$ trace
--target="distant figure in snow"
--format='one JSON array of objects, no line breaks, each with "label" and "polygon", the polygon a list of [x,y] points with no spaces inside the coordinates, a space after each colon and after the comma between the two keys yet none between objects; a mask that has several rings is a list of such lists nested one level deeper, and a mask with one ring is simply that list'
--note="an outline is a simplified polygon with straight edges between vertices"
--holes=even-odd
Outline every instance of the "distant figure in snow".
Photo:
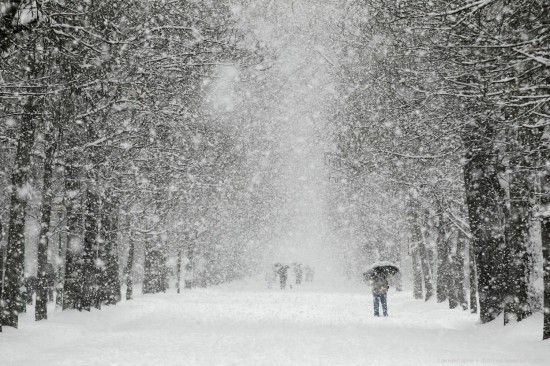
[{"label": "distant figure in snow", "polygon": [[305,265],[304,267],[305,277],[305,282],[311,282],[311,275],[312,269],[309,265]]},{"label": "distant figure in snow", "polygon": [[385,316],[388,316],[387,301],[387,292],[389,288],[389,285],[385,274],[375,274],[370,280],[372,287],[373,300],[374,310],[374,315],[378,317],[379,315],[379,306],[381,302],[384,317]]},{"label": "distant figure in snow", "polygon": [[279,274],[280,283],[280,287],[281,289],[285,289],[288,275],[288,271],[289,267],[288,265],[281,265],[277,271],[278,276]]},{"label": "distant figure in snow", "polygon": [[277,276],[277,267],[275,266],[271,266],[273,267],[268,268],[265,275],[265,279],[267,284],[268,289],[272,289],[273,284],[276,280]]},{"label": "distant figure in snow", "polygon": [[313,282],[313,279],[315,271],[314,267],[312,267],[308,265],[306,265],[305,268],[305,274],[306,272],[305,281],[308,282]]},{"label": "distant figure in snow", "polygon": [[295,281],[296,285],[300,285],[302,281],[303,273],[303,271],[300,263],[298,263],[294,265]]}]

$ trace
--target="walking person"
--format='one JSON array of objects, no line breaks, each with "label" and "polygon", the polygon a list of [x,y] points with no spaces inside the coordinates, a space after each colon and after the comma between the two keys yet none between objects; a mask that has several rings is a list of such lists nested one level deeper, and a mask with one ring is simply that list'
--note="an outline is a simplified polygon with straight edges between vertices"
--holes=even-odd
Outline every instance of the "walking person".
[{"label": "walking person", "polygon": [[279,276],[280,282],[280,286],[281,290],[285,289],[287,280],[289,266],[287,265],[281,265],[278,270],[277,273]]},{"label": "walking person", "polygon": [[296,285],[301,285],[303,275],[303,271],[300,263],[297,263],[294,268],[295,274]]},{"label": "walking person", "polygon": [[388,316],[387,297],[387,292],[389,288],[388,280],[384,274],[379,273],[374,275],[371,279],[372,291],[373,296],[374,314],[376,317],[380,316],[379,311],[380,303],[382,306],[383,316]]}]

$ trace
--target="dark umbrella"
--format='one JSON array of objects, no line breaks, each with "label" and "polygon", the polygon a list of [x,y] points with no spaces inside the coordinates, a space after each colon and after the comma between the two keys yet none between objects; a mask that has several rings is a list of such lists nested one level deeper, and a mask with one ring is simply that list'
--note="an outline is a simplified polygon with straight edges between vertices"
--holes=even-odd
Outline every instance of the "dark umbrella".
[{"label": "dark umbrella", "polygon": [[382,276],[387,277],[385,276],[394,275],[399,272],[399,267],[392,263],[387,261],[381,261],[375,263],[371,265],[369,269],[363,273],[364,279],[371,279],[375,277]]}]

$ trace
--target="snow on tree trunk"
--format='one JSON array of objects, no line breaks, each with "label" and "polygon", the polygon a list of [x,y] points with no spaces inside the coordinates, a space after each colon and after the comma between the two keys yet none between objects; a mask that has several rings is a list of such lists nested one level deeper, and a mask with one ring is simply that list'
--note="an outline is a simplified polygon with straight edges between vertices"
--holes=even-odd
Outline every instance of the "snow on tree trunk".
[{"label": "snow on tree trunk", "polygon": [[21,289],[23,285],[25,249],[25,227],[27,202],[30,193],[29,176],[32,150],[35,138],[36,122],[33,113],[35,109],[35,101],[29,97],[24,107],[25,113],[20,120],[20,127],[11,182],[12,186],[10,203],[9,222],[5,265],[4,286],[0,294],[1,307],[0,312],[1,324],[18,328],[18,317],[22,304]]},{"label": "snow on tree trunk", "polygon": [[470,309],[471,313],[478,313],[477,296],[477,283],[478,285],[477,276],[477,268],[475,258],[475,252],[471,240],[468,246],[469,254],[469,295],[470,293],[469,299]]},{"label": "snow on tree trunk", "polygon": [[464,271],[465,267],[464,254],[465,249],[468,245],[468,241],[465,235],[459,230],[457,240],[456,253],[453,257],[453,278],[454,287],[456,290],[456,298],[458,302],[464,310],[468,309],[468,303],[466,298],[465,287],[465,275]]},{"label": "snow on tree trunk", "polygon": [[69,158],[65,165],[65,195],[64,202],[66,214],[66,231],[67,241],[65,259],[65,271],[63,291],[63,309],[71,309],[69,308],[81,309],[80,298],[81,287],[80,283],[82,276],[82,268],[80,259],[82,247],[81,239],[81,195],[80,168],[75,158]]},{"label": "snow on tree trunk", "polygon": [[[82,289],[81,294],[81,309],[90,310],[92,306],[99,308],[100,306],[98,299],[98,271],[96,265],[96,261],[98,258],[99,245],[98,240],[99,235],[98,228],[99,198],[97,192],[95,191],[96,187],[88,187],[86,194],[86,208],[84,220],[84,247],[82,257],[82,277],[80,281]],[[93,179],[90,175],[88,179]]]},{"label": "snow on tree trunk", "polygon": [[117,200],[111,190],[107,190],[103,202],[101,217],[101,228],[104,248],[103,253],[104,267],[102,273],[100,285],[103,289],[103,303],[110,305],[118,303],[121,298],[121,289],[119,275],[119,269],[117,253],[118,214]]},{"label": "snow on tree trunk", "polygon": [[145,247],[143,293],[154,293],[163,292],[167,290],[166,281],[166,270],[165,259],[163,255],[161,246],[162,244],[156,234],[154,239],[148,238]]},{"label": "snow on tree trunk", "polygon": [[4,234],[2,221],[0,215],[0,332],[2,332],[2,290],[4,286],[4,265],[5,247],[2,243]]},{"label": "snow on tree trunk", "polygon": [[[503,310],[503,302],[507,292],[505,256],[505,244],[503,232],[504,217],[502,209],[502,201],[503,195],[497,172],[497,155],[490,144],[484,144],[474,137],[466,141],[467,155],[467,161],[464,167],[464,176],[467,206],[476,264],[480,311],[480,317],[483,324],[495,319]],[[473,136],[481,135],[490,142],[493,131],[486,122],[486,132],[479,128]]]},{"label": "snow on tree trunk", "polygon": [[412,244],[411,252],[413,264],[413,274],[414,288],[413,293],[415,299],[421,299],[423,296],[423,287],[422,280],[423,276],[422,267],[422,262],[419,248],[421,243],[423,244],[422,234],[418,216],[418,206],[415,199],[410,198],[408,204],[408,214],[407,212],[411,240]]},{"label": "snow on tree trunk", "polygon": [[[437,302],[444,302],[447,298],[448,292],[452,291],[453,288],[450,283],[451,278],[450,273],[451,267],[449,261],[450,250],[449,245],[449,241],[446,237],[444,213],[440,205],[439,205],[437,213],[438,220],[437,231],[437,287],[436,285]],[[448,301],[451,301],[450,297]]]},{"label": "snow on tree trunk", "polygon": [[133,267],[135,245],[133,236],[131,231],[129,234],[129,252],[127,262],[125,269],[126,283],[127,288],[126,291],[126,300],[131,300],[133,295],[132,267]]},{"label": "snow on tree trunk", "polygon": [[506,324],[512,319],[520,321],[531,314],[529,299],[529,290],[531,274],[533,270],[533,260],[530,251],[530,234],[531,222],[533,214],[532,209],[534,201],[534,166],[538,160],[533,152],[537,147],[540,137],[538,130],[522,128],[517,130],[511,140],[508,181],[509,201],[506,212],[506,233],[508,276],[508,283],[509,292],[506,298],[504,323]]},{"label": "snow on tree trunk", "polygon": [[44,143],[46,144],[45,153],[43,179],[41,213],[41,223],[38,250],[37,288],[36,293],[35,318],[36,321],[47,319],[48,285],[48,247],[50,234],[50,230],[52,207],[52,181],[54,158],[56,147],[56,140],[51,123],[48,123],[44,137]]},{"label": "snow on tree trunk", "polygon": [[542,185],[541,204],[542,208],[541,219],[541,235],[543,262],[543,280],[544,284],[543,305],[544,320],[543,327],[543,339],[550,339],[550,161],[546,161],[546,166],[542,180]]}]

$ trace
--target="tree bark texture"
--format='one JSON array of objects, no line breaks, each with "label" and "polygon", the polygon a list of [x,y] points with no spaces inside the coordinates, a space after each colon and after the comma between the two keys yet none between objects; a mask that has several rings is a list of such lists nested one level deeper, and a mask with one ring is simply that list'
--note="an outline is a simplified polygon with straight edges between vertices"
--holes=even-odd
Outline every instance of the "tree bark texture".
[{"label": "tree bark texture", "polygon": [[466,198],[476,264],[480,311],[480,317],[483,324],[495,319],[503,310],[503,302],[508,291],[506,278],[507,274],[505,262],[506,257],[503,231],[504,219],[502,204],[503,195],[497,172],[497,159],[496,154],[492,152],[490,146],[469,146],[469,152],[466,157],[467,161],[464,167],[464,174]]},{"label": "tree bark texture", "polygon": [[478,313],[477,298],[477,283],[478,285],[477,276],[477,268],[475,259],[475,255],[473,246],[470,241],[470,245],[468,246],[469,254],[469,290],[470,295],[469,300],[471,313]]},{"label": "tree bark texture", "polygon": [[65,258],[65,276],[63,290],[63,309],[71,309],[69,308],[81,309],[80,296],[81,290],[80,281],[82,277],[81,252],[82,251],[81,218],[81,201],[80,191],[81,187],[80,176],[80,168],[76,160],[70,160],[66,163],[65,172],[65,199],[64,201],[66,213],[66,230],[67,242]]},{"label": "tree bark texture", "polygon": [[99,199],[98,195],[95,191],[95,187],[88,187],[86,194],[86,208],[84,220],[84,247],[82,257],[82,278],[80,279],[82,288],[81,295],[81,303],[82,309],[89,311],[92,306],[99,308],[98,294],[98,272],[95,261],[99,258],[98,254],[99,250],[98,236],[99,237],[98,227]]},{"label": "tree bark texture", "polygon": [[533,214],[535,178],[534,170],[538,159],[538,154],[534,153],[537,149],[540,138],[540,131],[536,129],[521,128],[514,131],[515,135],[511,137],[509,176],[509,204],[506,217],[506,233],[508,276],[508,286],[509,292],[506,299],[504,323],[508,323],[512,319],[520,321],[532,314],[529,302],[529,289],[533,267],[533,260],[530,248],[530,231]]},{"label": "tree bark texture", "polygon": [[453,291],[453,287],[450,284],[450,268],[449,257],[450,253],[449,242],[446,238],[444,213],[440,206],[437,212],[438,219],[437,236],[437,283],[436,292],[437,302],[443,302],[447,300],[448,292]]},{"label": "tree bark texture", "polygon": [[147,239],[145,248],[144,269],[143,293],[156,293],[166,291],[165,279],[165,260],[159,247],[159,243],[156,237],[155,240]]},{"label": "tree bark texture", "polygon": [[45,152],[42,195],[41,214],[41,224],[38,248],[37,288],[36,293],[35,318],[36,321],[47,319],[47,306],[48,298],[49,276],[47,256],[50,233],[53,194],[52,189],[53,166],[54,162],[56,146],[56,140],[51,124],[46,127],[46,132],[44,135],[44,141],[46,145]]},{"label": "tree bark texture", "polygon": [[118,216],[118,210],[117,201],[110,190],[107,190],[103,204],[101,217],[102,223],[101,227],[104,244],[104,254],[103,259],[105,267],[102,272],[103,272],[100,283],[105,288],[103,296],[103,303],[110,305],[118,303],[121,297],[121,289],[119,275],[119,270],[117,250]]},{"label": "tree bark texture", "polygon": [[126,283],[127,287],[126,292],[126,300],[131,300],[133,295],[133,290],[132,271],[134,259],[134,252],[135,248],[134,239],[130,231],[129,238],[129,252],[127,262],[125,269]]},{"label": "tree bark texture", "polygon": [[464,310],[468,310],[468,303],[466,298],[465,287],[465,275],[464,271],[465,267],[464,253],[465,249],[468,245],[468,239],[463,233],[459,231],[457,240],[457,244],[456,253],[453,258],[453,268],[454,286],[456,290],[456,297],[458,302]]},{"label": "tree bark texture", "polygon": [[12,186],[10,205],[6,258],[4,265],[5,269],[4,286],[0,295],[0,323],[17,328],[18,324],[18,315],[22,305],[21,290],[24,273],[25,239],[25,226],[27,202],[29,193],[27,187],[31,162],[31,155],[35,138],[36,122],[33,114],[34,108],[33,101],[30,97],[25,106],[25,114],[21,119],[21,125],[18,140],[13,171],[11,180]]},{"label": "tree bark texture", "polygon": [[[544,319],[543,328],[543,339],[550,339],[550,217],[546,216],[542,218],[541,227],[542,244],[543,264],[543,279],[544,283],[543,306]],[[547,180],[548,189],[547,194],[550,195],[550,179],[546,178]],[[545,206],[550,207],[550,198],[546,198]]]},{"label": "tree bark texture", "polygon": [[543,328],[543,339],[550,339],[550,213],[550,161],[546,161],[546,167],[542,181],[542,188],[541,203],[543,214],[541,217],[541,234],[543,263],[543,280],[544,284],[543,303],[543,311],[544,315]]},{"label": "tree bark texture", "polygon": [[416,205],[415,205],[410,198],[409,203],[409,210],[407,214],[412,245],[411,251],[413,268],[413,293],[415,299],[420,299],[423,297],[422,270],[421,260],[419,250],[419,246],[423,239],[420,226],[418,220],[418,213]]}]

